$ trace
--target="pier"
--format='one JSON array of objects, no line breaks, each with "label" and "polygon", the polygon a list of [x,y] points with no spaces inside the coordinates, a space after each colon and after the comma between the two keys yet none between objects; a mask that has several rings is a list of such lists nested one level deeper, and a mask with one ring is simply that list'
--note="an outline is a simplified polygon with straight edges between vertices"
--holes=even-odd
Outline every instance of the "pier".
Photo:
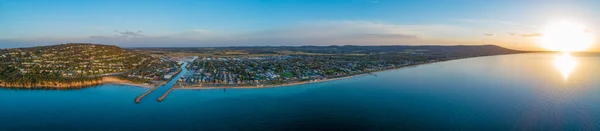
[{"label": "pier", "polygon": [[161,86],[155,86],[155,87],[151,89],[143,94],[137,97],[136,96],[135,103],[140,103],[143,98],[154,91],[160,87]]},{"label": "pier", "polygon": [[[157,96],[158,98],[157,101],[160,102],[164,100],[174,89],[174,87],[177,82],[182,75],[184,75],[187,70],[186,68],[187,62],[180,66],[180,68],[175,75],[165,82],[151,89],[145,93],[137,97],[135,100],[136,103],[141,103],[141,101],[144,97],[148,96],[156,98]],[[165,92],[162,96],[158,97],[157,94],[164,92]],[[166,89],[166,93],[165,91]]]},{"label": "pier", "polygon": [[159,102],[162,102],[175,88],[174,87],[170,89],[168,91],[156,100]]},{"label": "pier", "polygon": [[[157,102],[161,102],[165,99],[166,99],[167,96],[174,90],[176,89],[174,88],[178,88],[175,86],[179,86],[176,84],[178,83],[177,82],[173,83],[173,84],[169,90],[165,92],[162,96],[157,99]],[[185,73],[180,75],[178,75],[178,78],[182,76],[183,75],[183,76],[186,75]],[[187,73],[188,73],[186,68],[185,71]],[[180,86],[182,85],[178,85]]]}]

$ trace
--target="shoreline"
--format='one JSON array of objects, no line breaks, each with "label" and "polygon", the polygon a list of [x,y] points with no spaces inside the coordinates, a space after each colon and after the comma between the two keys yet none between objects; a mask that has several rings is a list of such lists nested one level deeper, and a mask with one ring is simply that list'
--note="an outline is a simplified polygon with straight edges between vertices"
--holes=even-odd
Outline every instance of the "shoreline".
[{"label": "shoreline", "polygon": [[107,83],[99,84],[98,86],[111,84],[116,85],[131,86],[139,87],[144,88],[154,88],[154,86],[149,84],[144,84],[130,83],[126,83],[110,82],[105,82]]},{"label": "shoreline", "polygon": [[311,84],[325,82],[339,80],[346,79],[359,76],[365,75],[367,74],[357,74],[359,75],[354,75],[341,77],[325,79],[324,80],[310,81],[298,82],[282,84],[274,85],[254,86],[230,86],[216,87],[212,86],[200,87],[187,87],[175,86],[174,89],[181,90],[194,90],[213,89],[245,89],[264,88],[273,88],[289,86],[302,85],[307,84]]},{"label": "shoreline", "polygon": [[[38,83],[34,84],[23,84],[5,83],[0,81],[0,88],[15,89],[31,89],[54,90],[60,90],[79,89],[93,87],[108,84],[123,85],[128,86],[132,86],[151,89],[157,86],[162,86],[162,84],[158,85],[150,84],[144,84],[134,83],[128,80],[124,80],[116,77],[110,76],[105,76],[98,80],[94,80],[75,82],[68,83],[52,82],[47,82],[42,84]],[[177,83],[171,88],[178,90],[193,90],[216,89],[242,89],[265,88],[271,88],[291,86],[316,83],[325,82],[344,79],[366,75],[372,74],[385,71],[395,70],[408,67],[413,67],[421,65],[443,62],[457,60],[473,58],[492,56],[509,55],[518,54],[533,53],[531,52],[521,52],[519,53],[515,53],[492,55],[481,56],[467,57],[427,62],[397,67],[379,70],[368,72],[359,73],[351,75],[338,77],[330,78],[319,80],[296,82],[281,84],[276,84],[256,86],[257,85],[251,86],[246,85],[244,86],[208,86],[204,87],[200,86],[178,86]]]},{"label": "shoreline", "polygon": [[128,80],[124,80],[116,77],[104,77],[101,79],[105,82],[102,84],[112,84],[123,85],[136,86],[146,88],[153,88],[154,86],[150,84],[144,84],[134,83]]},{"label": "shoreline", "polygon": [[467,57],[452,59],[442,60],[430,62],[425,62],[416,64],[397,67],[368,72],[360,73],[352,75],[333,78],[324,79],[324,80],[311,81],[297,82],[282,84],[273,85],[253,86],[208,86],[204,87],[192,86],[180,86],[174,85],[173,89],[180,90],[200,90],[223,89],[252,89],[269,88],[273,88],[291,86],[299,85],[310,84],[325,82],[339,80],[366,75],[373,75],[378,76],[373,73],[377,73],[387,71],[398,70],[403,68],[420,66],[421,65],[431,64],[443,62],[473,58],[485,57],[492,56],[511,55],[518,54],[533,53],[531,52],[521,52],[519,53],[500,54],[496,55],[489,55],[481,56]]},{"label": "shoreline", "polygon": [[[245,89],[266,88],[273,88],[291,86],[309,84],[319,83],[345,79],[366,75],[373,75],[377,76],[373,73],[377,73],[387,71],[398,70],[404,68],[436,63],[457,60],[464,59],[482,57],[486,57],[484,56],[477,56],[475,57],[458,58],[456,59],[442,60],[431,62],[427,62],[416,64],[397,67],[368,72],[360,73],[346,76],[331,78],[326,79],[322,80],[311,81],[297,82],[282,84],[273,85],[253,86],[208,86],[204,87],[192,86],[178,86],[176,85],[172,88],[179,90],[200,90],[221,89]],[[500,54],[503,55],[511,55],[509,54]],[[498,55],[489,55],[492,56],[500,56]],[[512,53],[515,54],[522,54],[520,53]]]},{"label": "shoreline", "polygon": [[0,88],[15,89],[35,89],[60,90],[79,89],[93,87],[107,84],[124,85],[129,86],[133,86],[145,88],[150,88],[154,87],[153,85],[149,84],[144,84],[134,83],[128,80],[126,80],[111,76],[106,76],[96,80],[92,80],[73,82],[65,83],[67,82],[49,82],[30,84],[22,84],[8,83],[0,82]]}]

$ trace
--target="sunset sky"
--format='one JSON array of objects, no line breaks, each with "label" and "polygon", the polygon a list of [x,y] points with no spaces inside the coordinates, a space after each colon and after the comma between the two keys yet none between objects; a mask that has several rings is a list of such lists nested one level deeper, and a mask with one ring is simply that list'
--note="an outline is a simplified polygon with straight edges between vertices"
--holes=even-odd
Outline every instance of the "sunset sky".
[{"label": "sunset sky", "polygon": [[[302,0],[133,0],[0,0],[0,48],[23,47],[78,42],[118,45],[124,47],[189,47],[291,45],[470,45],[493,44],[509,48],[523,50],[538,50],[542,48],[536,42],[544,25],[556,21],[572,21],[583,25],[598,38],[600,29],[600,1],[588,0],[529,0],[416,0],[412,1],[402,0]],[[600,50],[600,46],[595,44],[593,50]]]}]

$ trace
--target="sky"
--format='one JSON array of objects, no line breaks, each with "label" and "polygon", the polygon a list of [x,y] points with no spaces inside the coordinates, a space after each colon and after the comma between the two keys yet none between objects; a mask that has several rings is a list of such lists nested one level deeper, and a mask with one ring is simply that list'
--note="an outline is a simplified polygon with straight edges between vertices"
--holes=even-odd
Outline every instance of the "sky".
[{"label": "sky", "polygon": [[[573,21],[586,26],[593,33],[600,31],[600,1],[588,0],[434,0],[0,0],[0,48],[24,47],[78,42],[116,45],[124,47],[205,47],[228,46],[279,46],[324,45],[475,45],[492,44],[519,50],[541,50],[536,38],[544,26],[555,21]],[[600,45],[596,44],[593,49],[600,50]]]}]

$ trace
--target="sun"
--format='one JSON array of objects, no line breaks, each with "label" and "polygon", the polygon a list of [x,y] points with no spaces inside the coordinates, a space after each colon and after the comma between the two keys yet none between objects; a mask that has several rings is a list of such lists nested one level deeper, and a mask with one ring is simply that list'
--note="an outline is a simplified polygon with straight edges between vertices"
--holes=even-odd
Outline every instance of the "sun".
[{"label": "sun", "polygon": [[542,31],[542,35],[539,40],[541,45],[548,50],[555,51],[569,52],[578,51],[584,51],[591,47],[595,40],[592,33],[588,30],[582,25],[575,23],[567,21],[563,21],[561,22],[553,23],[546,26],[546,28]]}]

